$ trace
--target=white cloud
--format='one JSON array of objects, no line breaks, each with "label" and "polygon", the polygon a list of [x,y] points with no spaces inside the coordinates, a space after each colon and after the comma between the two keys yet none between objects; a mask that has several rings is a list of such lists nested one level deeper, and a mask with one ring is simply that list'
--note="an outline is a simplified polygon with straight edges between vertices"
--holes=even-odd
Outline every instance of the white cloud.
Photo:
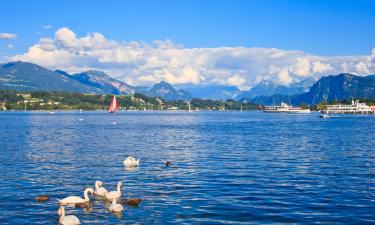
[{"label": "white cloud", "polygon": [[10,49],[12,49],[14,47],[13,44],[9,44],[6,46]]},{"label": "white cloud", "polygon": [[365,75],[370,73],[370,71],[367,64],[363,62],[360,62],[355,65],[356,71],[357,74],[361,74]]},{"label": "white cloud", "polygon": [[303,57],[301,58],[297,58],[296,61],[297,61],[295,65],[293,66],[292,71],[298,76],[304,77],[308,76],[311,72],[311,65],[308,58],[307,57]]},{"label": "white cloud", "polygon": [[237,75],[234,75],[228,78],[227,83],[227,84],[240,87],[241,86],[246,82],[244,78],[239,75],[235,74]]},{"label": "white cloud", "polygon": [[0,39],[4,39],[9,40],[16,39],[17,35],[16,34],[8,33],[0,33]]},{"label": "white cloud", "polygon": [[169,40],[158,40],[151,43],[137,42],[125,42],[107,39],[102,33],[89,33],[85,36],[79,37],[69,28],[64,27],[57,30],[53,38],[41,38],[39,42],[30,47],[24,54],[13,56],[8,60],[19,60],[33,62],[52,69],[62,69],[72,73],[90,69],[96,69],[101,70],[116,78],[129,82],[134,85],[147,85],[164,80],[173,84],[193,83],[216,84],[228,84],[237,86],[241,88],[252,86],[261,79],[268,79],[278,83],[287,84],[310,76],[319,77],[328,73],[333,74],[344,72],[363,74],[375,72],[374,64],[375,52],[375,47],[369,56],[328,56],[308,55],[302,51],[267,48],[222,47],[214,48],[186,48]]},{"label": "white cloud", "polygon": [[315,73],[324,73],[332,71],[334,68],[328,63],[323,63],[319,61],[317,61],[312,63],[312,72]]},{"label": "white cloud", "polygon": [[52,27],[52,25],[49,24],[41,26],[45,29],[51,29]]}]

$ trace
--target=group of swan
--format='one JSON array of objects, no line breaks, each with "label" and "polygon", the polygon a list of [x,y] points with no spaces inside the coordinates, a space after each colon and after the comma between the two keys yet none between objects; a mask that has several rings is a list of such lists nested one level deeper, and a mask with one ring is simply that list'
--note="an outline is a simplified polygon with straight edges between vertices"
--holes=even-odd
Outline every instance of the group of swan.
[{"label": "group of swan", "polygon": [[[81,224],[79,220],[76,216],[72,215],[65,215],[65,210],[64,205],[69,205],[84,204],[90,201],[88,193],[99,196],[103,197],[107,200],[112,202],[108,209],[109,211],[114,212],[123,212],[123,206],[116,201],[121,197],[121,192],[122,182],[120,181],[118,182],[116,191],[107,191],[107,189],[103,187],[103,181],[95,181],[95,190],[92,188],[86,188],[83,194],[84,198],[76,196],[70,196],[59,200],[60,207],[58,211],[59,219],[59,223],[63,225],[76,225]],[[136,160],[134,157],[130,156],[125,160],[124,159],[123,164],[128,167],[134,167],[139,166],[140,159]]]},{"label": "group of swan", "polygon": [[95,181],[95,192],[93,188],[86,188],[84,191],[84,198],[76,196],[70,196],[60,200],[58,200],[60,207],[58,211],[59,219],[59,223],[63,225],[76,225],[81,224],[79,220],[76,216],[72,215],[65,215],[65,210],[64,205],[69,205],[84,204],[90,202],[88,195],[88,193],[94,194],[98,196],[105,197],[105,199],[112,202],[110,206],[108,207],[109,211],[114,212],[121,212],[123,209],[122,205],[115,201],[121,197],[121,191],[122,183],[120,180],[117,185],[117,190],[108,192],[103,186],[103,183],[100,181]]}]

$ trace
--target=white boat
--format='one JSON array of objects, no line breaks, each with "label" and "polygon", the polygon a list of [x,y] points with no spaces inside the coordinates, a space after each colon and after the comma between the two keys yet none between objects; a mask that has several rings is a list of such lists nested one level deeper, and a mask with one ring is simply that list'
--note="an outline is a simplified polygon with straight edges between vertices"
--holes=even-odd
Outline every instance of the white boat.
[{"label": "white boat", "polygon": [[327,105],[326,108],[327,109],[321,110],[322,115],[323,114],[375,114],[375,106],[373,109],[372,107],[367,105],[364,103],[360,103],[359,100],[356,100],[352,99],[352,101],[350,105],[341,104],[331,105]]},{"label": "white boat", "polygon": [[191,107],[190,101],[186,102],[188,103],[188,112],[192,112]]},{"label": "white boat", "polygon": [[321,113],[320,118],[338,118],[338,116],[326,114],[322,114]]},{"label": "white boat", "polygon": [[291,106],[287,104],[282,102],[280,105],[281,106],[264,106],[263,112],[270,112],[287,113],[311,113],[311,110],[309,109],[304,109],[300,107],[297,107]]}]

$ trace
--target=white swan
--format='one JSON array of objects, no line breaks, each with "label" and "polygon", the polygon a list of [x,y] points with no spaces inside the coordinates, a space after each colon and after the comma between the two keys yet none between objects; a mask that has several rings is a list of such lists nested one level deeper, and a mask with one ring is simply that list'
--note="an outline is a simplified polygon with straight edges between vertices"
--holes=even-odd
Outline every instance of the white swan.
[{"label": "white swan", "polygon": [[106,199],[111,200],[116,199],[121,197],[121,191],[122,183],[123,182],[119,181],[117,187],[117,191],[115,191],[107,192],[105,196]]},{"label": "white swan", "polygon": [[124,159],[123,163],[125,166],[136,167],[134,166],[139,166],[140,157],[137,161],[134,157],[130,156],[125,160]]},{"label": "white swan", "polygon": [[59,203],[63,205],[68,204],[78,204],[88,202],[90,201],[88,196],[88,192],[90,192],[92,195],[94,192],[95,191],[91,188],[86,188],[84,192],[84,199],[80,198],[82,197],[74,196],[70,196],[65,198],[61,200],[59,200]]},{"label": "white swan", "polygon": [[95,184],[95,190],[94,194],[100,196],[105,196],[108,191],[103,187],[102,188],[103,183],[100,181],[96,181]]},{"label": "white swan", "polygon": [[63,206],[60,206],[59,211],[58,209],[58,214],[60,218],[59,219],[59,224],[64,225],[76,225],[80,224],[80,223],[79,219],[76,216],[72,215],[65,215],[65,210]]},{"label": "white swan", "polygon": [[121,212],[123,209],[122,205],[117,203],[116,199],[114,199],[113,198],[112,203],[109,207],[109,209],[108,207],[109,211],[114,212]]}]

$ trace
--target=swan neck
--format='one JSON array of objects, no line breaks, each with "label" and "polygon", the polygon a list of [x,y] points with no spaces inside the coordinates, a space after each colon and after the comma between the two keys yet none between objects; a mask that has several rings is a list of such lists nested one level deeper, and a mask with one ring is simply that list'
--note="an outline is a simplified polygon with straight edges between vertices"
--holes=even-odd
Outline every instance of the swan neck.
[{"label": "swan neck", "polygon": [[84,192],[84,197],[85,201],[89,201],[88,193],[88,189],[87,188]]},{"label": "swan neck", "polygon": [[61,207],[61,216],[59,217],[64,217],[65,215],[65,211],[64,207]]},{"label": "swan neck", "polygon": [[119,183],[117,186],[117,192],[121,192],[121,185]]}]

